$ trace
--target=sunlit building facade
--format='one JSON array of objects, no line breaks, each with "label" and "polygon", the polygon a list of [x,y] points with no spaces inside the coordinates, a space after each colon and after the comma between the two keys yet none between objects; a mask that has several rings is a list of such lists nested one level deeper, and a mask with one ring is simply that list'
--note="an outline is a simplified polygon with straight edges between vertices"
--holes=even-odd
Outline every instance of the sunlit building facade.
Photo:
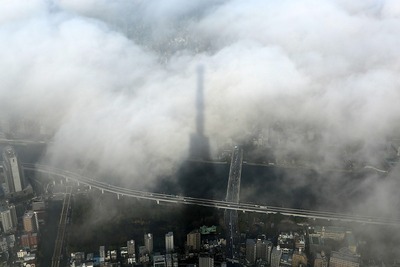
[{"label": "sunlit building facade", "polygon": [[15,151],[12,147],[8,146],[3,151],[3,155],[2,155],[4,163],[3,163],[5,179],[6,188],[8,194],[12,194],[17,192],[21,192],[24,188],[25,181],[23,169]]}]

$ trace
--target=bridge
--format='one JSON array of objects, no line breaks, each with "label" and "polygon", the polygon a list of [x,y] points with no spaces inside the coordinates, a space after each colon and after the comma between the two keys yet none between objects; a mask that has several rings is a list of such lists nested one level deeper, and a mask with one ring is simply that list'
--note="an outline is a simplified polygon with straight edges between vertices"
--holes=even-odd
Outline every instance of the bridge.
[{"label": "bridge", "polygon": [[12,139],[0,138],[0,145],[10,145],[14,146],[15,145],[25,146],[30,145],[45,145],[50,143],[52,142],[42,140],[38,140],[22,139]]},{"label": "bridge", "polygon": [[365,224],[369,224],[393,226],[400,226],[400,218],[386,218],[370,216],[351,214],[322,211],[299,209],[288,208],[247,203],[225,201],[212,199],[196,198],[166,194],[123,188],[103,182],[66,170],[44,165],[36,164],[23,164],[23,168],[28,171],[35,171],[52,175],[71,181],[81,184],[87,185],[90,189],[99,189],[102,193],[107,192],[114,194],[118,197],[130,197],[140,199],[145,199],[155,201],[158,203],[172,203],[186,205],[195,205],[227,210],[234,210],[242,212],[251,212],[269,214],[280,214],[290,216],[304,217],[306,218],[348,222],[355,222]]}]

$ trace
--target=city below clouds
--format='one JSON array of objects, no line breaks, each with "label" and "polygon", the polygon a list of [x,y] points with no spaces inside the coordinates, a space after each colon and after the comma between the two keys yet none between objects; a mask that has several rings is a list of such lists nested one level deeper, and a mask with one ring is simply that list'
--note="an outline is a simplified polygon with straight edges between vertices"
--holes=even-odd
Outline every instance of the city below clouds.
[{"label": "city below clouds", "polygon": [[[184,159],[188,158],[190,135],[195,131],[197,66],[204,66],[205,132],[213,144],[245,142],[255,128],[265,132],[278,124],[287,129],[286,135],[308,128],[309,135],[318,134],[318,146],[310,146],[293,133],[283,150],[303,154],[315,153],[322,156],[327,163],[339,161],[338,156],[329,154],[333,147],[357,146],[356,154],[362,161],[376,163],[382,157],[376,148],[384,145],[389,137],[398,136],[400,123],[400,78],[398,74],[400,70],[400,2],[393,0],[346,1],[342,0],[226,1],[143,0],[91,1],[13,1],[5,0],[0,3],[0,113],[4,116],[17,116],[39,121],[54,132],[52,142],[43,160],[52,164],[83,167],[94,164],[102,171],[131,179],[141,187],[152,186],[158,177],[174,173]],[[395,203],[393,187],[398,185],[393,173],[380,183],[371,178],[366,180],[377,184],[366,204],[377,208],[389,206],[386,195]],[[285,152],[273,151],[277,156]]]}]

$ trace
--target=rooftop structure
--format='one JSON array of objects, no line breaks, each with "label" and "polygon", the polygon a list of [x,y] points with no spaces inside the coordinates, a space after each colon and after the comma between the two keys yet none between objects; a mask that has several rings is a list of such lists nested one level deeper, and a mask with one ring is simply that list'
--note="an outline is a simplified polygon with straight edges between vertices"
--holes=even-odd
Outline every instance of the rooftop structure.
[{"label": "rooftop structure", "polygon": [[216,233],[216,231],[217,227],[213,225],[214,226],[208,227],[204,225],[199,228],[201,234],[204,235],[210,234],[212,233]]}]

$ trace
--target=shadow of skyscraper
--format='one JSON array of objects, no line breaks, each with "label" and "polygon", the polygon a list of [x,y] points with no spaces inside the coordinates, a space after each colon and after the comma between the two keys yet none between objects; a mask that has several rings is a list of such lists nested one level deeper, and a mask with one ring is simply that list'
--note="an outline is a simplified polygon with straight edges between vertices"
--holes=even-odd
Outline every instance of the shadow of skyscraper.
[{"label": "shadow of skyscraper", "polygon": [[190,140],[190,144],[189,159],[200,159],[205,160],[210,159],[210,151],[209,142],[208,138],[204,134],[204,120],[205,122],[204,113],[204,93],[203,89],[204,79],[204,67],[200,65],[197,69],[197,82],[196,105],[196,132],[191,135]]}]

